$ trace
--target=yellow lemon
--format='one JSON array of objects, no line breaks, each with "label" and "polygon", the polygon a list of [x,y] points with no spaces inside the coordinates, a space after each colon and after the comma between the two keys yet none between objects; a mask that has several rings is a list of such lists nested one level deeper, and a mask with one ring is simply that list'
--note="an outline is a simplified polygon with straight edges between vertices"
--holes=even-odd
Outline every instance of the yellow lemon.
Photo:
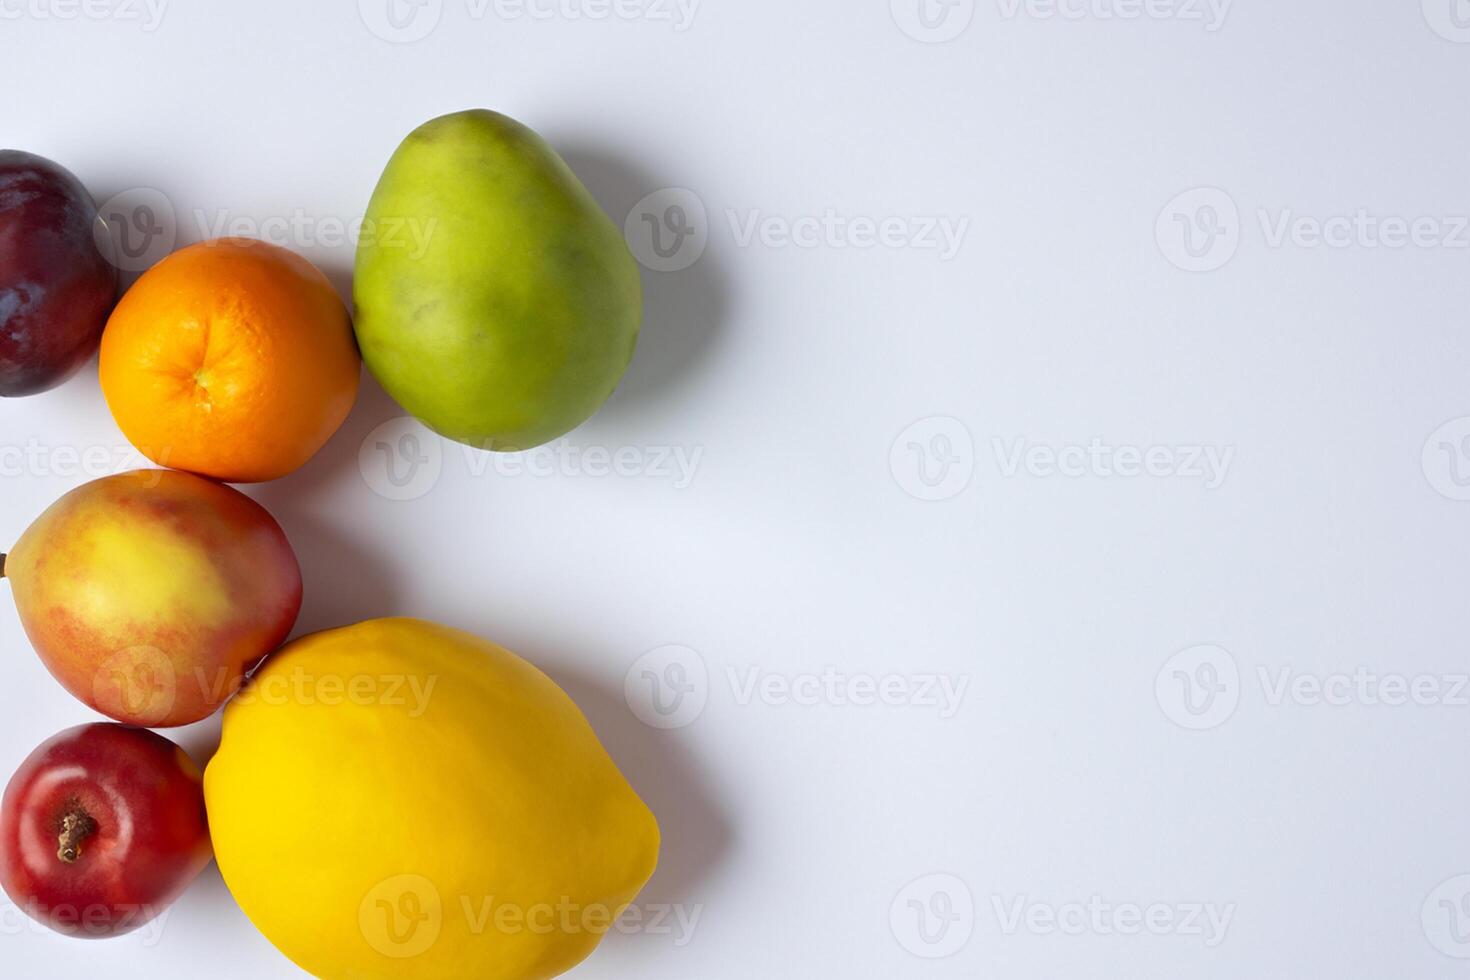
[{"label": "yellow lemon", "polygon": [[225,711],[221,747],[205,772],[205,792],[216,855],[224,880],[250,919],[291,961],[323,980],[402,978],[525,980],[558,976],[588,956],[653,873],[660,841],[654,817],[621,775],[574,702],[542,672],[512,653],[464,632],[413,619],[382,619],[311,635],[289,644],[267,661]]}]

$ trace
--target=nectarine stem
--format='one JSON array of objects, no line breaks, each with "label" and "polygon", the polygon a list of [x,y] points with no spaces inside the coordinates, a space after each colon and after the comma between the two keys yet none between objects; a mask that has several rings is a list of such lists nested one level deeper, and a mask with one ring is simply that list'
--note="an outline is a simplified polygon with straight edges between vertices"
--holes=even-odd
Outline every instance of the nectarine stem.
[{"label": "nectarine stem", "polygon": [[97,829],[95,823],[83,810],[77,809],[67,814],[62,821],[62,831],[58,838],[57,858],[68,864],[75,863],[81,855],[81,843]]}]

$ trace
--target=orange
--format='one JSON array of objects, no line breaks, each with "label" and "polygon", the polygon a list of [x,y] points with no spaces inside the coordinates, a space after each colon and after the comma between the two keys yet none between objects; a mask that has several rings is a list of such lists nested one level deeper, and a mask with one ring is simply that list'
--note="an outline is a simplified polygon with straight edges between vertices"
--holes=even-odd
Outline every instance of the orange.
[{"label": "orange", "polygon": [[132,445],[154,462],[229,482],[258,482],[281,477],[306,463],[344,422],[356,398],[361,362],[346,308],[324,275],[305,259],[278,246],[246,238],[223,238],[186,247],[156,264],[127,291],[105,326],[100,355],[100,385],[115,420]]}]

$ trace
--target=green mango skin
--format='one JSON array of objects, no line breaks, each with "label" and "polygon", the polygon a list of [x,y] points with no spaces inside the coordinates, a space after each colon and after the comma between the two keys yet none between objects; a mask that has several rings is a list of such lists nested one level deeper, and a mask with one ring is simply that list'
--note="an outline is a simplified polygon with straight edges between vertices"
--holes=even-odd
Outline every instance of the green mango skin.
[{"label": "green mango skin", "polygon": [[485,450],[527,450],[567,433],[595,413],[613,392],[631,360],[639,331],[642,301],[639,271],[621,233],[555,151],[537,133],[500,113],[471,109],[436,118],[415,129],[394,152],[370,200],[354,265],[355,330],[365,363],[385,389],[404,409],[444,436]]}]

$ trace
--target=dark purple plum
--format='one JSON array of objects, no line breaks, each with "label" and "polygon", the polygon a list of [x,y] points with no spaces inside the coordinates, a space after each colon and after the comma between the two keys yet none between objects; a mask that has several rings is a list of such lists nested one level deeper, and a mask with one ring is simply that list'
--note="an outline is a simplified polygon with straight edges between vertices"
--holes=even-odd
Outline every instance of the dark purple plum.
[{"label": "dark purple plum", "polygon": [[58,385],[80,367],[97,348],[106,319],[116,299],[117,270],[100,251],[94,231],[99,220],[96,205],[84,186],[67,170],[44,158],[18,150],[0,150],[0,396],[19,396],[37,393]]}]

